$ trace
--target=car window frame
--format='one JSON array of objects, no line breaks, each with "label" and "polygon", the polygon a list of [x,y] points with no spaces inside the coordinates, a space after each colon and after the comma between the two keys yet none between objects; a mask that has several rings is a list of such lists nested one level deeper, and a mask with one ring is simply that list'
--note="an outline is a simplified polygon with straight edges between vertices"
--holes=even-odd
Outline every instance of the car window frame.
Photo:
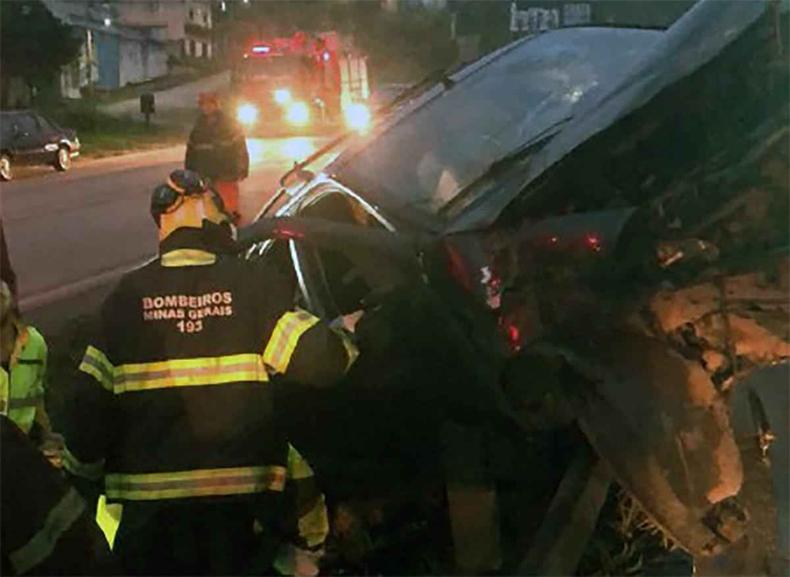
[{"label": "car window frame", "polygon": [[[292,198],[276,213],[275,217],[298,216],[306,209],[332,194],[340,194],[351,202],[355,202],[386,231],[395,232],[395,228],[378,208],[344,185],[324,175],[319,175],[298,195]],[[312,268],[311,259],[321,260],[317,254],[310,255],[309,241],[288,238],[288,248],[299,291],[308,310],[323,318],[327,318],[333,314],[328,303],[322,302],[319,293],[324,291],[310,285],[321,272]],[[257,245],[253,245],[246,253],[246,258],[266,258],[277,239],[268,239]],[[331,294],[331,287],[327,286],[334,305],[334,298]]]},{"label": "car window frame", "polygon": [[[335,318],[339,312],[333,290],[324,274],[323,263],[317,248],[306,243],[302,244],[292,238],[290,248],[294,267],[302,296],[312,312],[324,318]],[[358,204],[372,219],[386,230],[394,232],[394,228],[378,209],[350,189],[335,181],[326,181],[312,188],[309,193],[304,196],[296,209],[295,213],[296,217],[304,210],[314,205],[333,194],[339,194],[350,202]],[[325,297],[321,297],[322,293],[328,293],[331,303],[323,302]],[[324,287],[308,286],[312,283],[320,282]]]}]

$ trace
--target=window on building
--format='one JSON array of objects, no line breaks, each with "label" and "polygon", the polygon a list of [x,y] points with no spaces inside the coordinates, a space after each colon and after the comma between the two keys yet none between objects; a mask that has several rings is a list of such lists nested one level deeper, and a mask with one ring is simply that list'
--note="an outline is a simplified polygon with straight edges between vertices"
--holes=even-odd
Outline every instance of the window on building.
[{"label": "window on building", "polygon": [[207,11],[205,12],[203,12],[203,24],[207,26],[209,25],[209,15]]},{"label": "window on building", "polygon": [[189,19],[190,21],[194,21],[195,19],[195,13],[194,9],[190,9],[189,12]]},{"label": "window on building", "polygon": [[199,58],[203,56],[203,43],[197,41],[196,46],[196,50],[194,55]]},{"label": "window on building", "polygon": [[188,54],[191,55],[196,56],[196,42],[190,38],[189,43],[189,49]]}]

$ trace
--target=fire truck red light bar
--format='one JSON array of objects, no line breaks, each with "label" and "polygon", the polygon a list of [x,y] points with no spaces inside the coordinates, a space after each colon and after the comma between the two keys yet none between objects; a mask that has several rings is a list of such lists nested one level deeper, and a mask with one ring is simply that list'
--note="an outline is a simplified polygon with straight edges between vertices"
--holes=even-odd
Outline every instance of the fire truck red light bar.
[{"label": "fire truck red light bar", "polygon": [[264,53],[268,53],[272,50],[269,46],[255,46],[252,48],[252,52],[258,54]]}]

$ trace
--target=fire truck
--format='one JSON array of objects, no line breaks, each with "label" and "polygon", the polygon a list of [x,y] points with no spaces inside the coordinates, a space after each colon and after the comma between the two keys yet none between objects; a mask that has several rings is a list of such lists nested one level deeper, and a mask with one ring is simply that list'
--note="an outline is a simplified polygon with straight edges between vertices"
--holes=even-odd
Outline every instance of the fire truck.
[{"label": "fire truck", "polygon": [[351,41],[332,31],[313,35],[299,32],[290,37],[255,40],[248,44],[232,69],[232,83],[237,120],[250,131],[277,127],[310,132],[326,128],[336,128],[340,126],[359,131],[365,131],[371,123],[371,113],[368,105],[369,89],[366,58],[357,53]]}]

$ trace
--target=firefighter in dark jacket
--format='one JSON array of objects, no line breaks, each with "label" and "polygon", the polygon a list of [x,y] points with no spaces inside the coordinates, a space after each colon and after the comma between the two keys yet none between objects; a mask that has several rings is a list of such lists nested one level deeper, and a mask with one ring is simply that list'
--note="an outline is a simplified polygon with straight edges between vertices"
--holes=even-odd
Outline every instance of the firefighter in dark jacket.
[{"label": "firefighter in dark jacket", "polygon": [[2,478],[1,532],[2,544],[2,575],[116,575],[121,571],[112,558],[104,538],[90,516],[84,500],[47,461],[23,431],[4,415],[0,415],[0,474]]},{"label": "firefighter in dark jacket", "polygon": [[186,153],[185,168],[196,172],[206,179],[210,179],[211,185],[222,197],[225,207],[237,224],[240,218],[239,207],[239,181],[247,178],[249,171],[249,158],[244,134],[235,121],[222,111],[218,97],[212,93],[200,93],[198,100],[200,115],[189,137]]},{"label": "firefighter in dark jacket", "polygon": [[102,306],[99,336],[84,352],[65,429],[65,467],[83,479],[102,480],[107,501],[122,503],[123,511],[114,546],[127,574],[241,574],[259,546],[253,526],[271,527],[281,506],[289,471],[289,444],[274,421],[273,388],[291,383],[310,386],[330,386],[340,379],[353,361],[357,351],[345,335],[305,311],[292,309],[293,288],[265,265],[211,252],[203,236],[204,223],[222,220],[213,191],[207,190],[197,174],[178,170],[154,192],[151,211],[160,229],[160,258],[124,277]]}]

